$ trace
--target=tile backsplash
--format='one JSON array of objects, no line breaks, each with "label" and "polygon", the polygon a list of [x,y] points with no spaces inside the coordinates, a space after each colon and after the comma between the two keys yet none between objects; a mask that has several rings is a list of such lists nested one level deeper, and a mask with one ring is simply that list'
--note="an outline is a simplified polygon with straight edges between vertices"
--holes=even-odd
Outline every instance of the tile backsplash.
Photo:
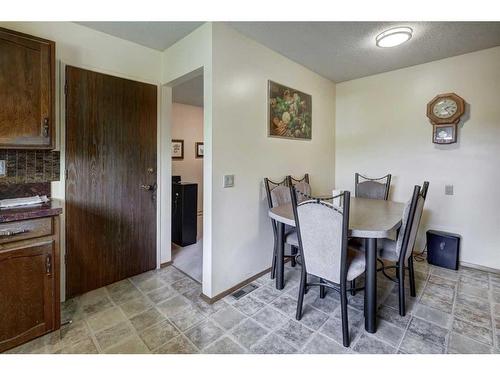
[{"label": "tile backsplash", "polygon": [[0,149],[0,160],[5,160],[6,168],[6,176],[0,176],[0,184],[12,184],[35,183],[55,181],[60,180],[60,152],[47,150],[28,150]]}]

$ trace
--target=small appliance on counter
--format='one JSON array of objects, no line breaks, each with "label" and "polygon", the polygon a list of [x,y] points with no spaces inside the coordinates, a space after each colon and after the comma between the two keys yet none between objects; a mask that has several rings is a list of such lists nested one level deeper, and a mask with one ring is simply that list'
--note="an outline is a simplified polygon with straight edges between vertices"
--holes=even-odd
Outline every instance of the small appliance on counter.
[{"label": "small appliance on counter", "polygon": [[451,233],[433,230],[429,230],[426,232],[427,244],[427,259],[428,263],[434,265],[454,270],[458,270],[459,260],[460,235]]},{"label": "small appliance on counter", "polygon": [[40,196],[36,194],[35,196],[19,198],[1,199],[0,202],[0,209],[7,209],[19,207],[23,207],[35,205],[38,205],[49,202],[49,198],[45,195]]}]

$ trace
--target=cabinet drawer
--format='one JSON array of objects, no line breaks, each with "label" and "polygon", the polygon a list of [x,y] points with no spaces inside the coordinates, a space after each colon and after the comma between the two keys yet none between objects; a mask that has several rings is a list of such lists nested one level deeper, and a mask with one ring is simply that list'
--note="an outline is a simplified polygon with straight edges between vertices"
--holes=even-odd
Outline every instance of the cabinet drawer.
[{"label": "cabinet drawer", "polygon": [[53,234],[53,224],[52,217],[43,218],[13,222],[0,224],[0,244],[22,240],[51,235]]}]

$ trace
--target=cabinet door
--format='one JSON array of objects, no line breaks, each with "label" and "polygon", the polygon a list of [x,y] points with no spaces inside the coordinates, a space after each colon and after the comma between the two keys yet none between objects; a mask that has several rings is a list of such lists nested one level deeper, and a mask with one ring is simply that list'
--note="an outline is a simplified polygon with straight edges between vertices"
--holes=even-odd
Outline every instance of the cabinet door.
[{"label": "cabinet door", "polygon": [[55,287],[53,274],[54,270],[54,241],[22,248],[0,252],[0,352],[8,349],[50,331],[54,324],[54,297]]},{"label": "cabinet door", "polygon": [[55,46],[54,42],[0,28],[0,101],[1,105],[0,116],[0,148],[31,148],[48,149],[53,148],[54,141],[55,57]]}]

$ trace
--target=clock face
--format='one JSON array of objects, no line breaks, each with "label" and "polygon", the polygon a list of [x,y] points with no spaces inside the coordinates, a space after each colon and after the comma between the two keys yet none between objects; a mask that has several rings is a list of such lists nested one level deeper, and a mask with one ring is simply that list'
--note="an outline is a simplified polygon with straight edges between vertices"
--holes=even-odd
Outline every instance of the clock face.
[{"label": "clock face", "polygon": [[444,119],[452,117],[457,111],[458,110],[458,106],[456,102],[452,99],[450,98],[443,98],[435,103],[432,109],[433,114],[437,117],[441,119]]}]

